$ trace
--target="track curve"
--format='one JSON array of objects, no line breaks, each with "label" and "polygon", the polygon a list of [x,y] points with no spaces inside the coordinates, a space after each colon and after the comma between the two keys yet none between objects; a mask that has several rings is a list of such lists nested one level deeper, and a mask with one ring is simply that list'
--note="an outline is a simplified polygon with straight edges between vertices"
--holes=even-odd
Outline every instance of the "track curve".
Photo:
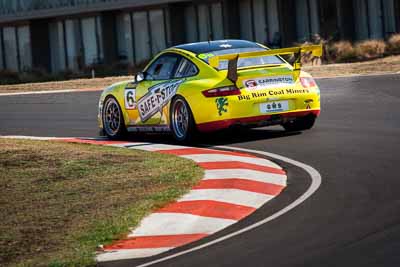
[{"label": "track curve", "polygon": [[[320,188],[313,196],[295,209],[273,221],[244,234],[214,245],[154,266],[263,266],[267,265],[290,266],[400,266],[400,181],[397,168],[400,163],[400,104],[399,75],[384,75],[380,76],[356,77],[318,80],[321,88],[322,102],[322,113],[313,130],[298,134],[287,134],[279,128],[265,128],[233,133],[220,133],[207,138],[214,145],[225,145],[271,152],[301,161],[318,169],[324,179]],[[93,136],[97,134],[96,115],[99,92],[83,92],[71,94],[9,96],[0,97],[0,135],[73,136]],[[295,167],[285,166],[288,170],[289,186],[282,195],[229,231],[236,231],[272,214],[286,206],[303,193],[309,185],[306,172]],[[158,142],[172,142],[169,136],[149,136],[140,138]],[[130,266],[144,262],[122,262],[104,266]]]}]

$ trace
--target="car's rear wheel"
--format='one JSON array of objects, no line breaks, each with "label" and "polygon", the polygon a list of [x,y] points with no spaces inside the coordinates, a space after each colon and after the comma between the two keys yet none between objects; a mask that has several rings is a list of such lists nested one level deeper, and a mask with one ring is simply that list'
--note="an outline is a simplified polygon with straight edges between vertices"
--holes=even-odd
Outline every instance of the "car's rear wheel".
[{"label": "car's rear wheel", "polygon": [[122,137],[126,134],[126,130],[125,126],[122,112],[120,106],[115,98],[110,96],[105,101],[103,107],[102,119],[103,123],[103,128],[104,132],[109,138],[114,139],[118,139]]},{"label": "car's rear wheel", "polygon": [[312,128],[316,120],[316,116],[314,115],[306,115],[308,116],[298,118],[292,121],[287,122],[282,124],[282,125],[286,131],[291,131],[289,132],[296,131],[300,131],[307,130]]},{"label": "car's rear wheel", "polygon": [[196,132],[196,128],[195,124],[191,110],[189,106],[183,97],[177,95],[173,100],[171,104],[170,115],[170,126],[174,137],[177,141],[182,142],[188,142],[192,141],[194,137]]}]

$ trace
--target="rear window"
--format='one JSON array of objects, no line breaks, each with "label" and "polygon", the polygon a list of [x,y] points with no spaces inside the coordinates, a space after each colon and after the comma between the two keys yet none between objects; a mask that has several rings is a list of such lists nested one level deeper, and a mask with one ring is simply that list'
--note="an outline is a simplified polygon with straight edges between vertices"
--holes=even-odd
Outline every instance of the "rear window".
[{"label": "rear window", "polygon": [[[283,60],[276,56],[259,56],[261,57],[247,58],[239,58],[237,66],[240,68],[264,65],[275,65],[284,64]],[[211,57],[220,55],[231,54],[237,54],[247,52],[264,51],[267,49],[261,48],[257,48],[251,47],[253,48],[246,48],[226,49],[217,51],[213,51],[197,55],[199,58],[208,64]],[[228,60],[220,60],[218,70],[226,70],[228,67]]]}]

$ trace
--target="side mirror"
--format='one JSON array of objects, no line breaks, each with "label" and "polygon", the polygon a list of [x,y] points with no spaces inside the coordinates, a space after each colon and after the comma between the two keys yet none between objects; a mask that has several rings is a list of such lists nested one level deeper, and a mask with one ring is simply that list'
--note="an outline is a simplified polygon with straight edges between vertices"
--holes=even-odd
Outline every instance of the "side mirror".
[{"label": "side mirror", "polygon": [[145,73],[141,72],[138,72],[135,76],[135,82],[140,82],[144,80],[145,78]]}]

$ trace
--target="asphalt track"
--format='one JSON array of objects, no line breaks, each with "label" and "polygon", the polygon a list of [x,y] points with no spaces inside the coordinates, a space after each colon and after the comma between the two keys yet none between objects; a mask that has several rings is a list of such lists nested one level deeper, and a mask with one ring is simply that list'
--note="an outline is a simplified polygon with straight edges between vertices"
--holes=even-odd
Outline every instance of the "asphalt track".
[{"label": "asphalt track", "polygon": [[[272,152],[306,163],[319,171],[322,177],[322,185],[314,195],[299,206],[280,217],[251,231],[214,245],[161,263],[155,266],[400,266],[400,177],[398,169],[400,165],[400,75],[374,76],[317,80],[321,89],[323,111],[313,130],[288,135],[278,127],[229,132],[207,135],[203,141],[211,145],[226,145]],[[97,103],[100,92],[83,92],[63,94],[11,96],[0,96],[0,135],[69,136],[92,137],[97,135],[96,116]],[[216,235],[176,250],[166,255],[189,248],[250,225],[265,218],[289,204],[304,192],[310,184],[309,176],[301,169],[283,162],[279,162],[288,172],[288,187],[282,194],[246,219]],[[133,139],[168,143],[173,142],[169,136],[151,135]],[[146,259],[108,263],[103,266],[132,266],[150,261]]]}]

